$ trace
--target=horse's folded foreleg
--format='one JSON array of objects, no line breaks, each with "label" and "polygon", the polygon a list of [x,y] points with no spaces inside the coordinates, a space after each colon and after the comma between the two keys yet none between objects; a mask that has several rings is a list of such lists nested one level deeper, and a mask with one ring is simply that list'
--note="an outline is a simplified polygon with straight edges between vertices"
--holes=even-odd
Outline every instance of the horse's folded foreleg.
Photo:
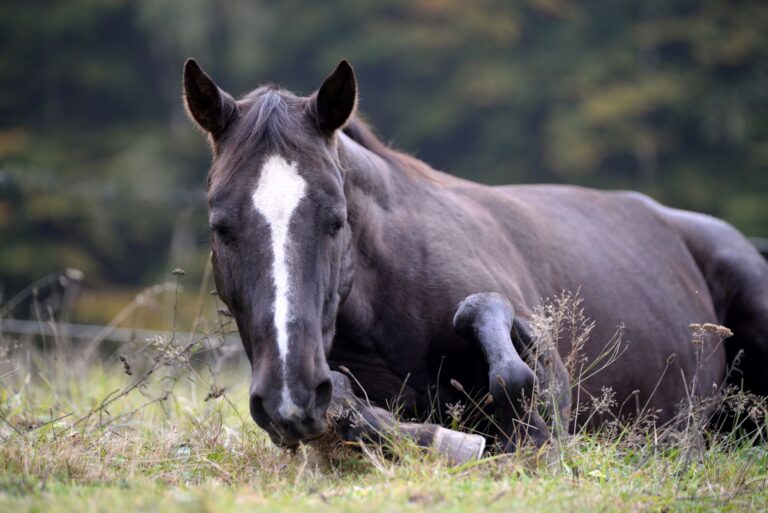
[{"label": "horse's folded foreleg", "polygon": [[[504,450],[508,452],[513,451],[520,442],[530,439],[538,448],[550,438],[550,431],[538,411],[537,396],[537,373],[521,357],[510,338],[514,322],[516,330],[525,331],[525,324],[515,322],[513,307],[505,297],[495,293],[481,293],[469,296],[458,305],[454,320],[454,328],[459,335],[478,344],[483,352],[489,367],[489,390],[495,406],[495,412]],[[522,336],[530,340],[530,334],[524,332]],[[555,350],[554,358],[562,365]]]},{"label": "horse's folded foreleg", "polygon": [[332,371],[333,395],[328,412],[333,425],[341,437],[346,441],[356,443],[368,442],[382,444],[399,436],[406,436],[420,446],[427,448],[432,448],[445,457],[453,464],[461,464],[481,457],[485,446],[485,440],[483,436],[454,431],[437,425],[399,422],[393,414],[386,410],[372,405],[357,397],[353,392],[349,378],[340,372]]}]

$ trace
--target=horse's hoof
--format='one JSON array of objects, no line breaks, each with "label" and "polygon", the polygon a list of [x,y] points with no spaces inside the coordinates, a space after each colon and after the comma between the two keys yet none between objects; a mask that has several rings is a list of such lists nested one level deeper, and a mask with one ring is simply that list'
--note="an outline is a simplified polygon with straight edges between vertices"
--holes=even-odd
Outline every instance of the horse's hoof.
[{"label": "horse's hoof", "polygon": [[441,455],[446,458],[451,465],[459,465],[480,459],[484,452],[486,441],[484,437],[479,435],[464,433],[440,427],[436,433],[432,444],[435,450]]}]

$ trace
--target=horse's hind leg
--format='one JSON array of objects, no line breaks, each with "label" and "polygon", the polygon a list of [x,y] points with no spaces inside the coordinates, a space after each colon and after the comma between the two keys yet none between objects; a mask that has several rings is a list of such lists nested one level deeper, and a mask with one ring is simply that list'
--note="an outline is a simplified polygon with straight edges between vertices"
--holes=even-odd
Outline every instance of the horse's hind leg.
[{"label": "horse's hind leg", "polygon": [[[721,307],[719,312],[720,322],[733,332],[733,336],[724,341],[727,365],[726,384],[757,396],[758,401],[768,400],[768,264],[750,253],[719,261],[718,281],[716,286],[720,286],[721,301],[716,301]],[[713,428],[724,431],[738,430],[751,436],[761,432],[765,436],[766,423],[764,417],[750,415],[751,407],[742,408],[740,398],[727,399],[720,412],[713,420]]]},{"label": "horse's hind leg", "polygon": [[728,377],[729,383],[735,384],[747,391],[768,398],[768,265],[756,252],[721,262],[724,267],[721,273],[728,298],[727,307],[724,312],[722,323],[733,331],[734,336],[725,341],[727,359],[733,368]]},{"label": "horse's hind leg", "polygon": [[[514,345],[511,336],[513,329],[531,344],[531,337],[525,325],[515,319],[513,307],[505,297],[494,293],[473,294],[461,302],[454,317],[454,328],[459,335],[478,344],[483,352],[489,367],[489,390],[494,403],[505,451],[513,451],[520,442],[527,439],[539,447],[550,438],[550,432],[534,403],[537,381],[537,375],[521,357]],[[552,361],[552,355],[548,355],[549,365],[562,364],[555,349],[556,362]],[[564,394],[570,398],[569,388],[565,386]],[[538,376],[547,380],[546,371]]]},{"label": "horse's hind leg", "polygon": [[336,371],[332,371],[333,394],[329,410],[329,414],[337,432],[345,441],[357,444],[365,442],[369,442],[380,445],[399,436],[405,436],[421,447],[432,448],[453,464],[460,464],[481,458],[485,447],[485,438],[479,435],[458,432],[436,425],[399,422],[393,414],[388,411],[370,404],[357,397],[353,392],[349,377]]},{"label": "horse's hind leg", "polygon": [[[733,337],[725,340],[724,344],[729,372],[726,378],[729,384],[762,397],[768,397],[768,263],[752,244],[730,225],[704,216],[672,212],[672,219],[678,222],[684,233],[686,242],[695,258],[708,284],[719,322],[733,331]],[[724,424],[726,429],[731,427],[731,419]]]}]

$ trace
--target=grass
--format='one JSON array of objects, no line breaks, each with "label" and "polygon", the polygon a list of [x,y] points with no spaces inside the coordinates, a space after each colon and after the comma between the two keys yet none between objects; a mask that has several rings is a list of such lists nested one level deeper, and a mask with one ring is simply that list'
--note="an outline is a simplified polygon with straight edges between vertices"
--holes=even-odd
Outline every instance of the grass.
[{"label": "grass", "polygon": [[[72,427],[74,417],[86,414],[113,390],[127,385],[122,367],[95,367],[70,386],[53,392],[44,381],[23,377],[19,391],[3,390],[3,415],[15,428],[5,425],[0,453],[0,511],[197,511],[228,512],[240,509],[275,511],[417,511],[627,511],[638,510],[733,511],[760,510],[768,507],[767,489],[768,450],[760,446],[716,444],[686,464],[678,447],[655,448],[651,442],[630,446],[595,435],[581,435],[563,442],[561,461],[546,463],[526,456],[491,457],[464,468],[449,468],[434,455],[402,449],[393,461],[374,451],[366,455],[342,447],[327,451],[305,446],[293,454],[277,449],[246,415],[248,377],[242,368],[228,370],[227,392],[215,399],[204,400],[208,391],[202,384],[183,377],[167,400],[141,407],[148,401],[142,394],[128,395],[100,418],[96,415]],[[65,410],[74,414],[51,423]]]},{"label": "grass", "polygon": [[[768,509],[768,449],[735,436],[715,437],[696,430],[663,442],[661,433],[632,429],[579,434],[561,439],[560,444],[537,454],[527,450],[510,456],[489,456],[477,462],[452,468],[438,456],[400,441],[386,451],[371,446],[363,453],[329,439],[314,446],[303,446],[293,453],[276,448],[248,416],[248,369],[243,355],[228,359],[215,334],[188,341],[175,338],[134,342],[84,362],[72,341],[51,340],[44,352],[31,340],[16,340],[0,333],[0,511],[43,511],[47,513],[78,511],[178,511],[225,512],[242,511],[441,511],[758,511]],[[227,321],[220,316],[214,331],[225,332]]]}]

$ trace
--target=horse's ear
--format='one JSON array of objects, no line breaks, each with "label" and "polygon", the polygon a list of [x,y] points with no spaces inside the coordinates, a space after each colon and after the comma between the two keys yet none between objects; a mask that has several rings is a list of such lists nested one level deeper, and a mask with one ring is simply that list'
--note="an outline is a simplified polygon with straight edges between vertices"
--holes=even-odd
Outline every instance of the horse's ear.
[{"label": "horse's ear", "polygon": [[218,88],[214,81],[204,72],[194,59],[188,59],[185,64],[183,73],[184,103],[187,111],[192,119],[202,128],[213,135],[222,131],[228,124],[236,110],[236,102],[230,95]]},{"label": "horse's ear", "polygon": [[355,75],[352,67],[347,60],[342,60],[335,69],[324,81],[317,93],[314,102],[314,112],[317,124],[321,131],[330,135],[336,130],[344,126],[354,112],[357,101],[357,87]]}]

